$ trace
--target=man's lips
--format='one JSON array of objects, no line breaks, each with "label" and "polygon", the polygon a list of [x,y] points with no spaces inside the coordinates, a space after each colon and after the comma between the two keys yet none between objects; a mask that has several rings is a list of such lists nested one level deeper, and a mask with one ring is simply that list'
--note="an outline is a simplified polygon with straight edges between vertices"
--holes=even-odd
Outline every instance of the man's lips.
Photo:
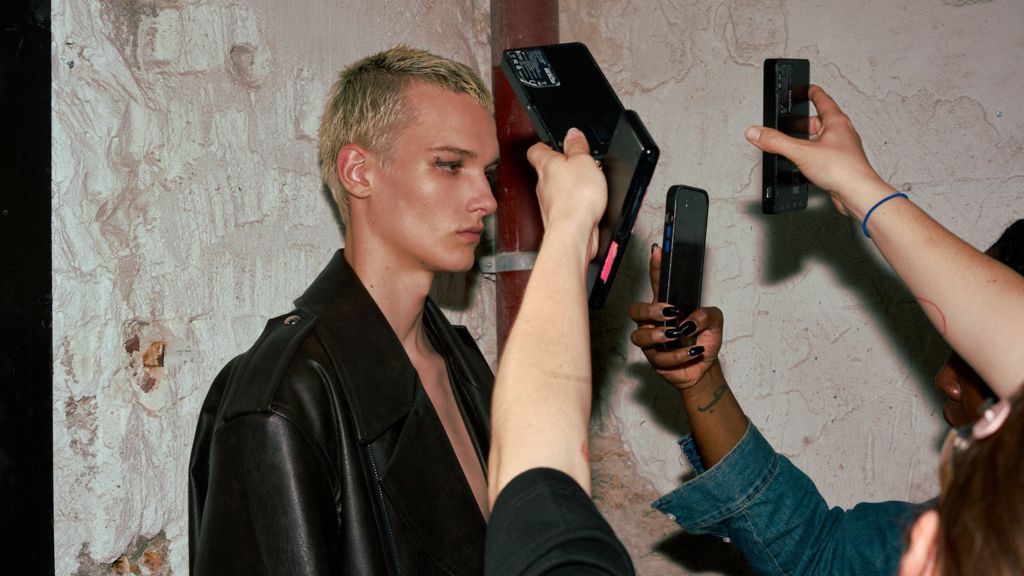
[{"label": "man's lips", "polygon": [[477,242],[479,241],[482,235],[484,228],[481,226],[477,227],[471,227],[463,229],[457,232],[457,235],[465,239]]}]

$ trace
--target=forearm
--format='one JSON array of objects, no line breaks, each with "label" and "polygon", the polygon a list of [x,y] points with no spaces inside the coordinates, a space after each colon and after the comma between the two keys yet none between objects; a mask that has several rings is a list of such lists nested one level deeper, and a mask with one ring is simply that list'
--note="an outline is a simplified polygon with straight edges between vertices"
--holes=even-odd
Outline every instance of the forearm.
[{"label": "forearm", "polygon": [[[1006,397],[1014,393],[1024,382],[1024,355],[1019,351],[1024,337],[1024,278],[1003,264],[979,251],[948,231],[913,203],[900,199],[893,199],[882,205],[871,214],[866,227],[878,249],[918,300],[927,316],[957,353],[967,361],[999,396]],[[862,204],[850,206],[852,214],[860,221],[874,202],[894,192],[891,187],[879,183]]]},{"label": "forearm", "polygon": [[783,155],[795,162],[810,181],[830,194],[840,211],[849,214],[864,227],[883,255],[919,301],[929,318],[960,356],[964,358],[997,394],[1006,398],[1024,382],[1024,355],[1020,354],[1020,342],[1024,333],[1024,279],[998,262],[980,253],[949,232],[907,199],[893,197],[881,204],[882,200],[897,192],[882,180],[867,160],[860,139],[848,118],[829,95],[818,86],[811,86],[808,93],[819,115],[811,121],[812,141],[794,139],[775,130],[752,127],[747,132],[748,139],[764,151]]},{"label": "forearm", "polygon": [[747,418],[724,377],[720,364],[716,361],[696,384],[680,392],[691,429],[691,433],[705,468],[710,468],[723,459],[743,437],[748,426]]},{"label": "forearm", "polygon": [[492,503],[505,484],[521,472],[536,467],[550,467],[567,473],[589,493],[590,479],[586,448],[591,396],[591,375],[588,315],[586,293],[587,236],[553,228],[547,231],[517,317],[506,342],[497,376],[492,404],[492,439],[489,466],[489,492]]}]

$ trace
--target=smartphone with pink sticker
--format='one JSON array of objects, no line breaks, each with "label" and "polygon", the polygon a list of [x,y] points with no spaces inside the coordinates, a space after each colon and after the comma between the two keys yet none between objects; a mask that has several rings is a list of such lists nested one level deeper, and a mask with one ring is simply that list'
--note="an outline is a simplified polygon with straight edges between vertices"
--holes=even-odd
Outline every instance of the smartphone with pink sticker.
[{"label": "smartphone with pink sticker", "polygon": [[599,309],[604,306],[625,253],[638,214],[648,186],[652,178],[660,153],[659,149],[646,129],[636,112],[625,109],[620,116],[610,142],[607,154],[602,166],[608,184],[608,201],[605,214],[599,225],[600,239],[596,258],[591,262],[588,272],[589,309]]}]

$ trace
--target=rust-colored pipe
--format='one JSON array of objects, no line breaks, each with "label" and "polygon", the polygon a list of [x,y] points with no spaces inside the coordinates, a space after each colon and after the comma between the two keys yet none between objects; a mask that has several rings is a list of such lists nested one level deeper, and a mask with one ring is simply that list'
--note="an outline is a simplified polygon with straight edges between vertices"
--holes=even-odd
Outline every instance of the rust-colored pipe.
[{"label": "rust-colored pipe", "polygon": [[[509,48],[558,43],[558,0],[491,0],[492,61],[492,87],[501,160],[497,176],[497,234],[496,249],[499,258],[519,253],[537,251],[544,232],[535,193],[536,175],[526,159],[526,151],[538,138],[523,107],[512,90],[500,68],[502,51]],[[503,348],[510,328],[519,309],[530,271],[525,269],[497,272],[496,301],[496,329],[499,354]]]}]

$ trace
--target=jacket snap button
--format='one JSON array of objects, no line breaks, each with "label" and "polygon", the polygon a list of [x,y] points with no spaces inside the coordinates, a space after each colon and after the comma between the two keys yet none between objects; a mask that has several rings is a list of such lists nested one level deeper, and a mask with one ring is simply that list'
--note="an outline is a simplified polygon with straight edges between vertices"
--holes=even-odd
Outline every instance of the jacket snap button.
[{"label": "jacket snap button", "polygon": [[297,315],[289,315],[284,321],[284,325],[293,325],[297,324],[301,321],[301,317]]}]

